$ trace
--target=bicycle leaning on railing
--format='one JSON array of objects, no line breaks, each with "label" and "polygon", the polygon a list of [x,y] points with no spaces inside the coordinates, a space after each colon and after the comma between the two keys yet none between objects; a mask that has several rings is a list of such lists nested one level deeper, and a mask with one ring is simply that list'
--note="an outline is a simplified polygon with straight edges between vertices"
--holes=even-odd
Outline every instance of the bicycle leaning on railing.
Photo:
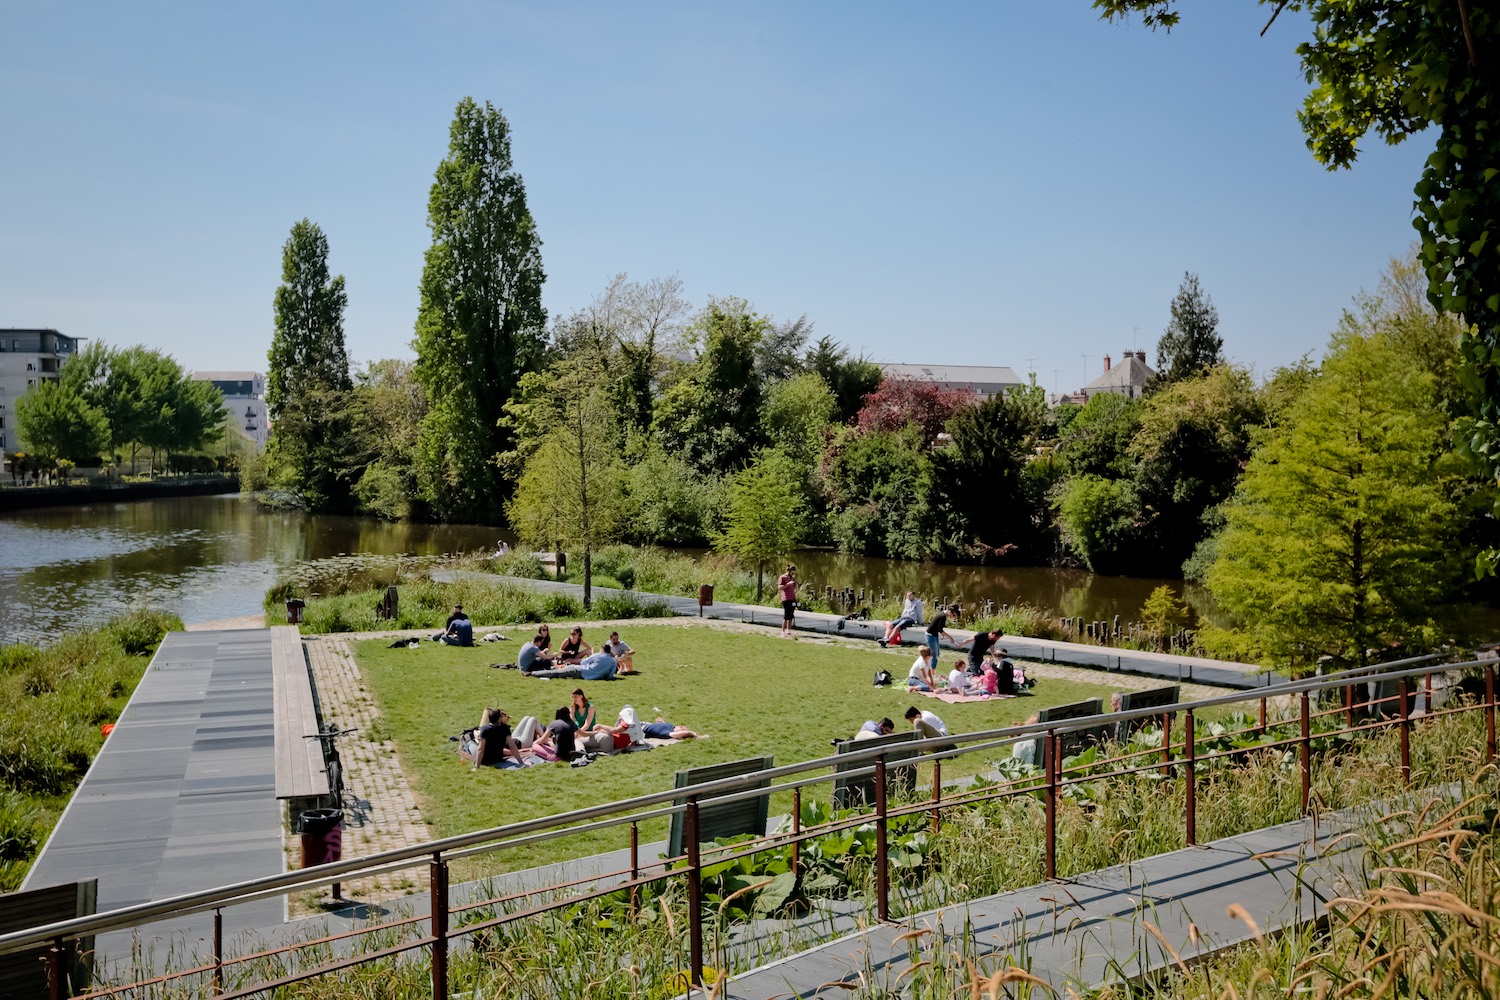
[{"label": "bicycle leaning on railing", "polygon": [[338,738],[358,732],[356,728],[340,729],[333,723],[326,723],[318,733],[305,735],[304,739],[318,739],[321,743],[329,785],[329,793],[333,808],[343,810],[345,803],[344,771],[337,744]]}]

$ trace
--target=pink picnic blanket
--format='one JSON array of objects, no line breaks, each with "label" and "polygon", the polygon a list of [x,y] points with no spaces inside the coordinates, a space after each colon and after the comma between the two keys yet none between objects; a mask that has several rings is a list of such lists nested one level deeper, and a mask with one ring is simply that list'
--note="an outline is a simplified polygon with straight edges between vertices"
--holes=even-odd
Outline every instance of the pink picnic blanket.
[{"label": "pink picnic blanket", "polygon": [[1015,697],[1011,695],[967,694],[952,693],[948,691],[920,692],[925,695],[949,703],[957,703],[980,702],[992,700],[1000,700]]}]

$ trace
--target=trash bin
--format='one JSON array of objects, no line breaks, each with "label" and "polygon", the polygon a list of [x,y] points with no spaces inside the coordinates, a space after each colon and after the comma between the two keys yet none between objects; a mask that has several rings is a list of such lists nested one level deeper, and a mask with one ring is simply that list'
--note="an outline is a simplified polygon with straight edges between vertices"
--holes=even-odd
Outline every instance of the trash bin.
[{"label": "trash bin", "polygon": [[343,814],[341,809],[313,809],[300,812],[301,836],[301,859],[303,868],[339,861],[342,856],[342,835],[341,826]]},{"label": "trash bin", "polygon": [[700,608],[700,618],[702,615],[702,611],[703,607],[713,605],[714,586],[710,584],[703,584],[698,589],[698,601]]},{"label": "trash bin", "polygon": [[300,599],[293,598],[286,600],[287,624],[291,625],[296,624],[300,624],[303,620],[303,610],[305,606],[305,602]]}]

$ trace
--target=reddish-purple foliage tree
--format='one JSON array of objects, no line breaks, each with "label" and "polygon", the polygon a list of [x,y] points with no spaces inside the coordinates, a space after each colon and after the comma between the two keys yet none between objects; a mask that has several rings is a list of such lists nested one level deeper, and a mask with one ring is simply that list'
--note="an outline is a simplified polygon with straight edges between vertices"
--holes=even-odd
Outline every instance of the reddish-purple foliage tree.
[{"label": "reddish-purple foliage tree", "polygon": [[979,395],[971,390],[946,388],[934,383],[908,378],[884,378],[875,391],[865,396],[863,405],[856,417],[857,428],[861,434],[877,431],[893,431],[914,423],[920,428],[923,446],[931,446],[954,413],[965,407],[975,405],[980,401]]}]

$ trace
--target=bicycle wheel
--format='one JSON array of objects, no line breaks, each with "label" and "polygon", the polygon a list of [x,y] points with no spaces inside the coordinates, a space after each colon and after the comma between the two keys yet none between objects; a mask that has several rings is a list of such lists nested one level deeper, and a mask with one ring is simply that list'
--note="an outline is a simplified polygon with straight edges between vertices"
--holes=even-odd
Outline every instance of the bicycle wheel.
[{"label": "bicycle wheel", "polygon": [[328,762],[327,770],[329,782],[330,794],[333,799],[335,808],[343,809],[344,793],[341,761],[336,758]]}]

